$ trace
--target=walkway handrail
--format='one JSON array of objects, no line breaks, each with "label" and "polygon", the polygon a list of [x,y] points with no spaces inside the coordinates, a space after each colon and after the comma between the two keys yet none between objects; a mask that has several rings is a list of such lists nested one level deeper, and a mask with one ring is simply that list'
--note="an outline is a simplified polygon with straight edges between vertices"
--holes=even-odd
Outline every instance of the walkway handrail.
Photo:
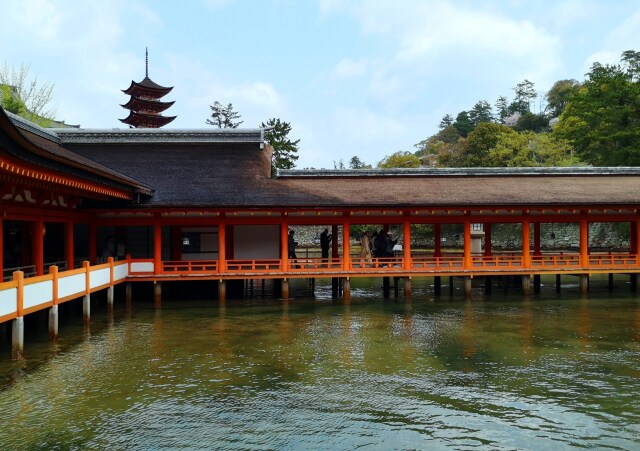
[{"label": "walkway handrail", "polygon": [[23,271],[15,271],[12,281],[0,283],[0,323],[68,301],[105,288],[113,286],[126,280],[129,276],[127,261],[115,262],[110,258],[107,263],[91,266],[86,262],[82,268],[65,271],[58,271],[58,266],[52,265],[49,269],[49,273],[45,275],[25,278]]}]

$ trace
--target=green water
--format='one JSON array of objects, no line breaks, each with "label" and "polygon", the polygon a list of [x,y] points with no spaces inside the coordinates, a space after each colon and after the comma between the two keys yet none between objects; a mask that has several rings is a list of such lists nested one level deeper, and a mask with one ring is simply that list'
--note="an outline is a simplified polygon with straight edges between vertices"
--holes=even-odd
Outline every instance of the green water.
[{"label": "green water", "polygon": [[318,286],[315,297],[305,295],[304,287],[294,287],[295,300],[257,299],[219,303],[204,301],[165,301],[159,311],[150,302],[117,303],[113,317],[96,305],[90,330],[84,329],[78,316],[61,325],[59,342],[48,343],[45,330],[27,331],[26,360],[10,360],[5,339],[0,357],[0,443],[3,449],[438,449],[562,449],[579,448],[640,449],[640,300],[621,287],[614,296],[602,291],[581,299],[571,288],[561,296],[549,291],[525,301],[516,292],[466,301],[461,296],[434,296],[418,287],[412,299],[380,297],[376,283],[354,288],[351,302],[332,301],[327,287]]}]

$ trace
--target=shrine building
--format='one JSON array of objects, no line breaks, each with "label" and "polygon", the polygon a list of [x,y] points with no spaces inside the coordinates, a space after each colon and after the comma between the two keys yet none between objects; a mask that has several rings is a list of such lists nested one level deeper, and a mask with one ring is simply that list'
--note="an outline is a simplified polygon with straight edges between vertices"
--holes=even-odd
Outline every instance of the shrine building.
[{"label": "shrine building", "polygon": [[[113,289],[114,284],[152,283],[159,298],[163,284],[209,280],[219,299],[226,299],[228,281],[277,279],[285,298],[291,278],[330,278],[340,281],[344,298],[350,297],[350,279],[361,277],[396,278],[410,297],[412,279],[431,276],[438,291],[441,277],[458,277],[469,294],[474,279],[508,276],[521,278],[525,295],[541,275],[576,275],[582,291],[588,291],[589,275],[597,273],[630,277],[634,287],[640,270],[640,168],[479,168],[355,170],[282,170],[271,176],[272,149],[265,139],[265,129],[159,129],[174,118],[160,115],[171,103],[158,100],[171,89],[157,85],[147,78],[124,91],[132,97],[125,106],[131,113],[123,122],[136,128],[98,130],[77,128],[44,129],[0,109],[0,169],[2,218],[0,222],[1,273],[5,282],[0,285],[0,322],[16,321],[28,314],[80,297],[88,299],[93,291]],[[321,258],[319,249],[298,249],[295,260],[288,257],[288,232],[311,227],[330,229],[334,238],[330,258]],[[393,256],[360,258],[353,230],[396,230],[397,249]],[[628,239],[615,247],[603,248],[594,232],[605,223],[627,231]],[[512,249],[497,248],[491,234],[505,225],[515,230]],[[557,248],[559,226],[570,224],[576,231],[573,246]],[[418,243],[413,237],[426,228],[431,235],[427,243]]]}]

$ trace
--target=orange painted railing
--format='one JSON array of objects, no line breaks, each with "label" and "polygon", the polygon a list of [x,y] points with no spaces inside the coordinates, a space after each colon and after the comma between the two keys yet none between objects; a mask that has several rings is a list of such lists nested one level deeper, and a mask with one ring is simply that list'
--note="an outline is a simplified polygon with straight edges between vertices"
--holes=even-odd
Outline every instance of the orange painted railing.
[{"label": "orange painted railing", "polygon": [[196,274],[203,273],[216,273],[218,270],[218,260],[198,260],[194,261],[163,261],[162,273],[174,273],[178,274],[185,273],[192,273]]},{"label": "orange painted railing", "polygon": [[128,276],[128,266],[126,261],[115,262],[110,258],[107,263],[91,266],[85,261],[82,268],[59,272],[58,267],[54,265],[49,267],[49,274],[25,278],[25,274],[21,271],[15,271],[12,281],[0,283],[0,323],[7,321],[74,299],[81,297],[125,281]]}]

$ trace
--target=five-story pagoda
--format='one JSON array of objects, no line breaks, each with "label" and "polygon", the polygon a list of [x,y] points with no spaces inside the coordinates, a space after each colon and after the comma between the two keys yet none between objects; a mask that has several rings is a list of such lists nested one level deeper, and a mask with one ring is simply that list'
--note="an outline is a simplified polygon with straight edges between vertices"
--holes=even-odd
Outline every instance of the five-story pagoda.
[{"label": "five-story pagoda", "polygon": [[148,52],[146,52],[145,71],[145,78],[140,82],[132,81],[130,87],[122,91],[126,94],[131,96],[129,101],[121,107],[131,110],[129,116],[121,121],[135,128],[159,128],[169,123],[174,120],[176,116],[169,117],[163,116],[161,113],[173,105],[175,101],[167,102],[163,102],[159,100],[171,91],[174,87],[163,87],[152,81],[148,76]]}]

